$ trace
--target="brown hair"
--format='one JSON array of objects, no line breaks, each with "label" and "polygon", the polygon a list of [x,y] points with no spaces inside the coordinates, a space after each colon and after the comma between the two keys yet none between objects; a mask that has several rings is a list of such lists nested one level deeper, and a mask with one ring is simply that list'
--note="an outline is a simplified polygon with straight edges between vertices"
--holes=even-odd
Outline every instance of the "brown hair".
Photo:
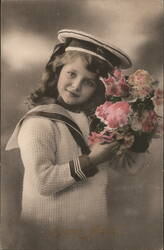
[{"label": "brown hair", "polygon": [[[29,109],[35,106],[40,105],[52,103],[56,103],[58,97],[58,93],[57,86],[59,75],[61,70],[64,65],[74,60],[78,57],[80,56],[84,61],[86,64],[86,68],[90,71],[98,74],[98,76],[106,77],[108,72],[111,70],[106,62],[94,56],[82,52],[74,51],[68,51],[61,55],[59,55],[54,58],[52,57],[46,66],[45,71],[43,74],[41,83],[38,89],[34,90],[27,98],[26,103]],[[95,91],[95,92],[92,97],[88,100],[88,102],[81,105],[81,110],[82,110],[88,115],[90,115],[94,113],[97,106],[101,104],[105,101],[105,88],[103,83],[99,80],[98,81],[97,87]]]}]

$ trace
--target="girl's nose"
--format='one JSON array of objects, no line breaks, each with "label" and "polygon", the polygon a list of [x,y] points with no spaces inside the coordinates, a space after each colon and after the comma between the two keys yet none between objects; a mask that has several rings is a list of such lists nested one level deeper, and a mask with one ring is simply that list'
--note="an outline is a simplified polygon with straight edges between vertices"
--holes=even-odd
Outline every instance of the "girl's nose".
[{"label": "girl's nose", "polygon": [[71,87],[76,90],[80,90],[81,88],[81,79],[75,78],[77,79],[73,79],[72,82]]}]

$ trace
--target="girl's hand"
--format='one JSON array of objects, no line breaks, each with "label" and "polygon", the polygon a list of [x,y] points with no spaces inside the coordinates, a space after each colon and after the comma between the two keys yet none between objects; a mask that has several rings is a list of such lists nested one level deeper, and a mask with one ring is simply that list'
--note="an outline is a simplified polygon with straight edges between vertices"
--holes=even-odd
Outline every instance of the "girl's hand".
[{"label": "girl's hand", "polygon": [[93,165],[96,165],[104,162],[108,160],[110,160],[115,156],[117,151],[118,151],[119,147],[120,146],[118,142],[110,142],[112,143],[107,143],[103,144],[99,143],[94,144],[91,148],[91,153],[89,155],[90,160]]}]

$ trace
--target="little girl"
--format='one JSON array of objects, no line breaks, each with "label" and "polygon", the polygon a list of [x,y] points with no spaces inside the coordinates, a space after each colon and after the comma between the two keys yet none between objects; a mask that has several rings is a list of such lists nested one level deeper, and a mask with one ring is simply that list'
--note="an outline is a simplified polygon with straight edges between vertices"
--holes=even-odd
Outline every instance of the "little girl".
[{"label": "little girl", "polygon": [[[7,145],[8,150],[19,146],[25,171],[24,176],[22,199],[22,207],[21,220],[24,227],[25,240],[19,249],[58,250],[101,250],[110,249],[110,240],[112,236],[107,210],[107,200],[106,193],[108,178],[112,165],[111,161],[115,156],[120,145],[116,142],[108,144],[103,144],[97,143],[90,150],[87,144],[87,140],[89,133],[89,125],[96,108],[105,101],[105,88],[100,78],[107,76],[115,66],[123,68],[127,68],[131,66],[129,58],[120,50],[101,41],[95,37],[85,33],[73,30],[62,30],[58,32],[58,37],[61,43],[56,46],[43,74],[43,78],[41,87],[32,93],[28,99],[28,104],[31,110],[21,119]],[[130,162],[126,163],[125,155],[116,157],[116,168],[133,170],[136,166],[132,158],[133,165]],[[132,157],[138,155],[128,150]],[[124,167],[120,164],[124,161]]]}]

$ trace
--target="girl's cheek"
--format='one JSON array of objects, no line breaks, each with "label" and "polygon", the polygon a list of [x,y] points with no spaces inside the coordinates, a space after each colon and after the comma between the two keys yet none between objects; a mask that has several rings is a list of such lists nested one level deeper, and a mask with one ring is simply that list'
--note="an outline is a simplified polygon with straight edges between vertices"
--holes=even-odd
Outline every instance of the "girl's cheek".
[{"label": "girl's cheek", "polygon": [[90,87],[86,89],[85,88],[85,93],[89,96],[91,96],[95,93],[96,89],[94,88],[90,88]]},{"label": "girl's cheek", "polygon": [[91,87],[90,88],[90,92],[94,93],[96,91],[97,87],[95,86]]}]

